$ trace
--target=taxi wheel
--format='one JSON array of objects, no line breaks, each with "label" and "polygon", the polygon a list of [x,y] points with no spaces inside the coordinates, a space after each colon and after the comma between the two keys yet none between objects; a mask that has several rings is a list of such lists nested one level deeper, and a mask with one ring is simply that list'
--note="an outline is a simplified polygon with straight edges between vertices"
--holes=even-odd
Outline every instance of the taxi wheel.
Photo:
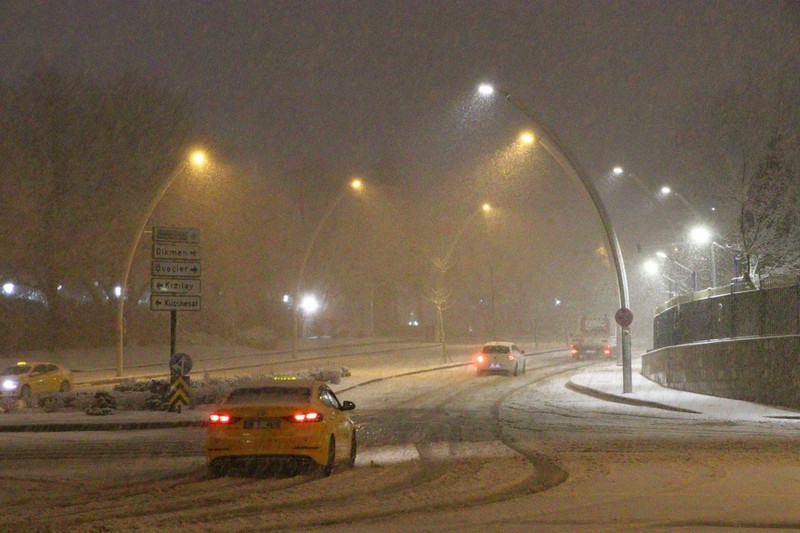
[{"label": "taxi wheel", "polygon": [[522,374],[524,375],[526,372],[526,359],[523,363]]},{"label": "taxi wheel", "polygon": [[60,392],[65,393],[70,391],[71,389],[71,385],[69,381],[68,380],[64,380],[61,384],[59,390]]},{"label": "taxi wheel", "polygon": [[26,400],[31,398],[32,395],[31,392],[30,386],[26,385],[24,385],[20,390],[20,399]]},{"label": "taxi wheel", "polygon": [[519,364],[517,363],[514,368],[513,375],[515,377],[519,375]]},{"label": "taxi wheel", "polygon": [[335,451],[336,447],[335,440],[332,435],[329,442],[327,463],[323,468],[322,473],[324,477],[328,477],[333,473],[335,460]]},{"label": "taxi wheel", "polygon": [[350,451],[350,456],[348,462],[348,467],[353,468],[355,465],[356,461],[357,449],[357,445],[356,434],[357,433],[353,432]]}]

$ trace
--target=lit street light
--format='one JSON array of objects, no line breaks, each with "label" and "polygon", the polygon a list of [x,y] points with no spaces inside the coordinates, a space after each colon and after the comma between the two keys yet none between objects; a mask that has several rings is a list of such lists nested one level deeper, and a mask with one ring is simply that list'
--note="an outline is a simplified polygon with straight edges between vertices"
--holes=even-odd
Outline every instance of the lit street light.
[{"label": "lit street light", "polygon": [[661,187],[660,191],[662,195],[668,195],[671,193],[671,189],[670,187],[665,185]]},{"label": "lit street light", "polygon": [[681,283],[677,280],[662,272],[657,262],[653,260],[647,260],[641,265],[646,274],[652,276],[659,275],[664,279],[671,283],[671,287],[667,288],[668,297],[672,297],[678,294],[677,290],[681,287]]},{"label": "lit street light", "polygon": [[613,168],[613,174],[617,176],[621,175],[624,171],[623,167],[617,166]]},{"label": "lit street light", "polygon": [[643,267],[646,273],[651,275],[658,274],[659,270],[658,264],[653,260],[648,260],[643,263]]},{"label": "lit street light", "polygon": [[[317,225],[307,246],[301,263],[294,294],[293,302],[301,302],[292,310],[293,318],[293,329],[291,349],[292,358],[296,358],[299,329],[299,312],[302,308],[302,302],[300,296],[302,288],[304,274],[310,254],[322,228],[332,213],[348,192],[348,188],[343,188],[339,195],[330,204]],[[361,192],[365,186],[361,179],[356,178],[349,181],[349,189],[357,192]]]},{"label": "lit street light", "polygon": [[690,237],[692,241],[698,244],[706,244],[710,242],[712,235],[709,229],[702,226],[698,226],[690,229]]},{"label": "lit street light", "polygon": [[494,88],[492,85],[488,84],[482,84],[478,87],[478,91],[481,95],[486,96],[491,96],[494,92]]},{"label": "lit street light", "polygon": [[524,132],[519,136],[520,141],[524,144],[533,144],[535,140],[535,138],[533,134],[529,132]]},{"label": "lit street light", "polygon": [[692,288],[693,292],[697,292],[697,276],[696,271],[684,265],[671,257],[663,251],[657,251],[656,256],[661,259],[666,259],[676,266],[686,271],[690,274],[690,278],[692,283]]},{"label": "lit street light", "polygon": [[[603,226],[613,259],[616,273],[621,308],[630,308],[627,282],[621,249],[618,240],[599,194],[586,174],[577,164],[575,159],[568,154],[552,132],[545,128],[541,121],[527,108],[512,98],[509,92],[503,91],[495,91],[494,87],[487,84],[477,88],[480,94],[488,97],[497,92],[504,100],[526,116],[529,120],[540,145],[550,154],[566,174],[576,183],[580,184],[588,193]],[[622,335],[623,393],[632,393],[632,385],[631,338],[629,329],[623,328]]]},{"label": "lit street light", "polygon": [[205,167],[208,161],[206,153],[201,150],[194,150],[163,182],[139,222],[134,240],[125,261],[121,284],[119,286],[117,322],[118,346],[116,375],[120,377],[123,373],[124,341],[124,304],[126,299],[129,276],[136,250],[148,221],[158,204],[172,184],[189,168],[201,169]]},{"label": "lit street light", "polygon": [[717,287],[717,274],[715,252],[715,247],[723,250],[731,254],[733,258],[733,269],[734,277],[738,276],[738,268],[737,259],[735,255],[729,248],[714,241],[713,234],[706,226],[696,226],[690,230],[689,236],[692,241],[699,245],[710,244],[712,287]]}]

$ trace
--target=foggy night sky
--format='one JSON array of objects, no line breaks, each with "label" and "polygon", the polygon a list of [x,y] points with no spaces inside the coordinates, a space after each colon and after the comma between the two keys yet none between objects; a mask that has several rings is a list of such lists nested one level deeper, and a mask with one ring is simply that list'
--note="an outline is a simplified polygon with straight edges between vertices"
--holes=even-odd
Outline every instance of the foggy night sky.
[{"label": "foggy night sky", "polygon": [[[271,168],[308,153],[344,162],[355,171],[369,166],[380,152],[401,152],[419,132],[418,126],[442,120],[467,99],[480,81],[494,81],[537,112],[593,176],[604,172],[619,163],[657,181],[666,180],[692,191],[691,177],[676,175],[676,119],[699,92],[746,75],[747,66],[772,61],[775,42],[798,39],[798,5],[769,2],[120,2],[5,2],[0,3],[0,74],[7,82],[24,75],[34,66],[55,66],[65,71],[118,72],[131,68],[166,79],[193,95],[205,124],[239,163]],[[504,128],[511,130],[519,120],[511,109],[500,110]],[[452,142],[445,133],[436,143]]]}]

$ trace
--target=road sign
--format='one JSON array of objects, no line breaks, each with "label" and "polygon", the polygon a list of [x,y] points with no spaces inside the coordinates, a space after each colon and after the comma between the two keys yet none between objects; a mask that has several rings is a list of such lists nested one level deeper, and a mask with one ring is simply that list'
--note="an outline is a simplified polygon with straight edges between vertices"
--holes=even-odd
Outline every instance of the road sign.
[{"label": "road sign", "polygon": [[152,259],[164,259],[187,260],[200,260],[200,247],[198,244],[176,243],[164,243],[154,242],[152,250]]},{"label": "road sign", "polygon": [[151,294],[156,295],[165,295],[170,294],[174,295],[197,296],[201,296],[201,283],[200,279],[182,278],[163,278],[155,277],[151,279]]},{"label": "road sign", "polygon": [[162,227],[153,227],[152,241],[161,243],[165,242],[180,243],[199,243],[200,233],[198,228]]},{"label": "road sign", "polygon": [[170,371],[171,375],[187,376],[190,372],[192,368],[192,359],[187,353],[177,353],[170,357]]},{"label": "road sign", "polygon": [[151,295],[150,304],[150,309],[158,311],[201,311],[201,296],[186,296],[164,295]]},{"label": "road sign", "polygon": [[181,412],[181,406],[190,404],[189,390],[190,386],[190,378],[187,376],[176,375],[172,377],[170,384],[169,397],[169,407],[170,411]]},{"label": "road sign", "polygon": [[151,266],[151,274],[155,276],[173,278],[201,278],[201,265],[200,261],[175,261],[153,260]]},{"label": "road sign", "polygon": [[633,321],[633,314],[631,310],[627,308],[623,307],[618,310],[615,314],[615,319],[618,325],[619,325],[623,328],[630,326]]}]

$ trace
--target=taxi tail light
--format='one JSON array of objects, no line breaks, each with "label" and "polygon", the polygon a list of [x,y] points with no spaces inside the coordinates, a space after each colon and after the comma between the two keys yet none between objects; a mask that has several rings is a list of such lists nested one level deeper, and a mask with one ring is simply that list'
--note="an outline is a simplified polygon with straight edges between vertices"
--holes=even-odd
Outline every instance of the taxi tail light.
[{"label": "taxi tail light", "polygon": [[575,348],[572,348],[571,351],[572,354],[577,354],[578,352],[579,351]]},{"label": "taxi tail light", "polygon": [[483,355],[478,355],[476,359],[477,362],[479,363],[483,363],[485,359]]},{"label": "taxi tail light", "polygon": [[288,421],[294,423],[302,423],[317,422],[321,421],[323,417],[321,413],[316,412],[312,412],[300,413],[292,415],[293,416],[283,417]]},{"label": "taxi tail light", "polygon": [[209,422],[212,424],[219,424],[224,425],[233,423],[239,419],[225,413],[212,413],[209,417]]},{"label": "taxi tail light", "polygon": [[604,354],[609,355],[611,354],[611,349],[610,345],[608,346],[606,346],[603,351]]},{"label": "taxi tail light", "polygon": [[509,354],[508,356],[508,360],[513,361],[515,357],[513,356],[515,355]]}]

